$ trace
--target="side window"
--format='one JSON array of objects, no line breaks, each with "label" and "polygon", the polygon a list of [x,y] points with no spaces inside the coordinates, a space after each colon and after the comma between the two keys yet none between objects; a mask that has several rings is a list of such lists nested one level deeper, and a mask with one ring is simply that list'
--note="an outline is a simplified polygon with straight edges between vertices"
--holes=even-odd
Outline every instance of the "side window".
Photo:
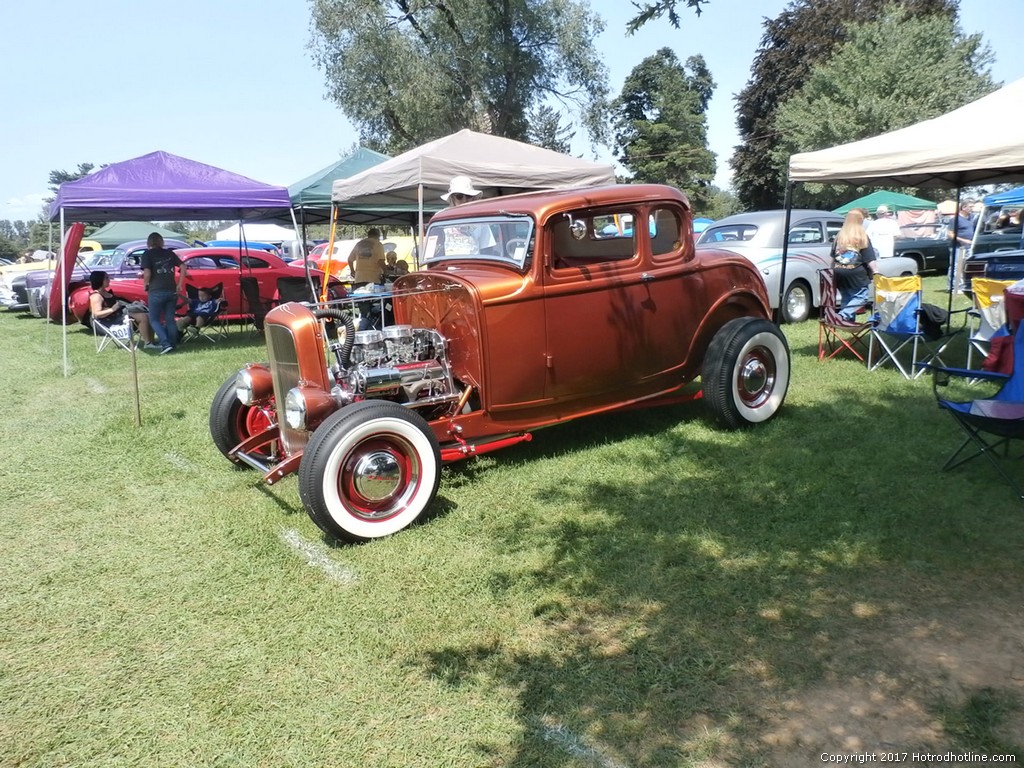
[{"label": "side window", "polygon": [[827,239],[830,243],[834,241],[842,227],[842,221],[826,221]]},{"label": "side window", "polygon": [[189,271],[200,270],[215,269],[218,265],[212,258],[203,256],[198,256],[190,259],[186,262]]},{"label": "side window", "polygon": [[242,256],[242,265],[248,268],[257,269],[265,269],[269,268],[269,263],[266,261],[257,257],[251,256]]},{"label": "side window", "polygon": [[797,244],[820,244],[825,242],[820,222],[803,222],[791,227],[789,234],[789,242]]},{"label": "side window", "polygon": [[571,211],[554,217],[549,225],[551,230],[552,258],[551,262],[554,269],[580,268],[610,262],[631,260],[636,254],[634,228],[635,214],[630,210]]},{"label": "side window", "polygon": [[651,213],[649,219],[649,228],[651,235],[651,251],[653,256],[667,255],[676,252],[681,246],[681,237],[682,225],[675,211],[668,209],[654,209]]}]

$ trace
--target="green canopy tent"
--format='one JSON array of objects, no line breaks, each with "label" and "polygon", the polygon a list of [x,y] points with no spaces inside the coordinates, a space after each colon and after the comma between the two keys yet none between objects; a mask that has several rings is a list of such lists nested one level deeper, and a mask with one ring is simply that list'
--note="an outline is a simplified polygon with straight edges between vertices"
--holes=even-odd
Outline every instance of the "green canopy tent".
[{"label": "green canopy tent", "polygon": [[886,205],[890,212],[905,210],[931,210],[936,208],[937,204],[933,201],[920,199],[906,194],[883,190],[874,192],[849,202],[833,211],[835,213],[844,215],[854,208],[864,208],[874,215],[879,205]]},{"label": "green canopy tent", "polygon": [[105,248],[113,248],[123,243],[136,240],[146,240],[150,233],[157,232],[165,238],[184,239],[185,235],[147,222],[119,221],[113,221],[85,237],[85,239],[97,241]]},{"label": "green canopy tent", "polygon": [[292,207],[300,224],[324,223],[330,220],[332,205],[331,195],[333,182],[358,174],[390,158],[389,156],[359,146],[348,156],[289,186],[288,192],[292,202]]}]

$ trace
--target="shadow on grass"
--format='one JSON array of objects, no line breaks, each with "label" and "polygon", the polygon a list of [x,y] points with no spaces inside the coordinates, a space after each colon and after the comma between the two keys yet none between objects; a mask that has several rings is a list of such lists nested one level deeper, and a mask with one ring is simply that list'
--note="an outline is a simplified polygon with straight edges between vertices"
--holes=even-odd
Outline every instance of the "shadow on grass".
[{"label": "shadow on grass", "polygon": [[[912,390],[870,405],[851,389],[826,404],[787,409],[777,421],[744,433],[708,433],[698,404],[587,419],[541,432],[534,442],[504,451],[507,461],[522,462],[522,471],[595,446],[606,472],[585,479],[539,472],[534,496],[540,509],[573,508],[578,514],[542,518],[518,511],[496,526],[494,548],[525,564],[493,575],[490,585],[496,604],[509,592],[530,589],[543,649],[523,653],[515,643],[437,648],[421,660],[427,675],[455,688],[482,676],[517,692],[523,740],[506,767],[561,766],[573,754],[584,764],[643,766],[684,765],[713,756],[733,764],[760,764],[779,745],[771,740],[789,700],[880,673],[893,680],[889,703],[892,712],[911,698],[912,713],[901,710],[906,740],[939,722],[946,703],[887,651],[890,613],[920,609],[925,619],[943,621],[915,602],[909,581],[950,586],[974,577],[979,555],[1010,579],[1019,578],[1020,516],[1003,486],[993,486],[987,468],[944,476],[937,470],[958,439],[952,422],[937,411],[930,395]],[[815,707],[807,703],[804,727],[815,734],[794,749],[839,748],[862,727],[868,751],[880,743],[855,703],[833,723],[816,721]],[[485,481],[494,464],[471,464],[450,468],[458,482]],[[961,729],[943,731],[938,725],[927,748],[964,743]],[[1006,745],[974,739],[979,748]]]}]

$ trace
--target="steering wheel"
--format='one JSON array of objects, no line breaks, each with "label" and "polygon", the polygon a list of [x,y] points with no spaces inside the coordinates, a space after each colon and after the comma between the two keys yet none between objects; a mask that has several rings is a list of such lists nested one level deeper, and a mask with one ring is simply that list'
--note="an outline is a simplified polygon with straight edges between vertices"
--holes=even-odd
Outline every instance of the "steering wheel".
[{"label": "steering wheel", "polygon": [[517,250],[521,249],[525,250],[527,246],[527,241],[522,238],[514,238],[507,241],[505,247],[505,251],[509,258],[517,258],[516,253]]}]

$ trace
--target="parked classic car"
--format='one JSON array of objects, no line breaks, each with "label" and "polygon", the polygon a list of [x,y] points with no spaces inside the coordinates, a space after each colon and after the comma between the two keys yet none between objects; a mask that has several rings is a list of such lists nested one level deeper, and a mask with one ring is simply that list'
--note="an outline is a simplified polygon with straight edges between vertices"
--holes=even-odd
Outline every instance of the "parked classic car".
[{"label": "parked classic car", "polygon": [[971,286],[974,278],[981,277],[996,280],[1019,280],[1024,279],[1024,250],[1017,249],[973,255],[965,261],[964,268],[962,289],[969,297],[972,293]]},{"label": "parked classic car", "polygon": [[[843,217],[827,211],[792,209],[790,218],[789,241],[786,269],[786,288],[782,303],[782,317],[785,322],[801,322],[807,319],[812,309],[818,307],[820,302],[819,270],[831,266],[831,242],[842,227]],[[697,240],[697,249],[723,249],[745,256],[753,262],[763,276],[773,309],[778,308],[779,302],[785,210],[774,210],[738,214],[721,219],[704,231]],[[917,263],[912,259],[895,257],[879,260],[879,271],[886,276],[917,274]]]},{"label": "parked classic car", "polygon": [[[244,316],[250,312],[242,298],[241,278],[254,277],[258,284],[259,296],[264,306],[268,306],[276,301],[279,295],[279,279],[304,280],[307,272],[302,268],[291,266],[274,254],[260,250],[247,251],[236,248],[216,248],[204,247],[179,249],[175,251],[187,266],[186,284],[197,288],[212,288],[220,284],[223,290],[222,297],[226,302],[226,307],[219,317],[232,320]],[[141,276],[111,280],[111,290],[124,301],[146,301],[147,296]],[[71,292],[69,306],[75,317],[86,326],[89,322],[89,288],[88,284]],[[331,279],[338,295],[343,295],[341,284]],[[311,274],[318,280],[322,278],[323,272],[311,269]],[[180,313],[185,313],[186,305],[182,302]]]},{"label": "parked classic car", "polygon": [[[88,286],[89,273],[94,270],[100,270],[108,272],[113,280],[128,277],[138,277],[141,273],[141,255],[148,246],[145,240],[136,240],[124,243],[111,250],[79,252],[76,262],[77,266],[71,270],[66,290],[69,297],[76,289]],[[51,264],[50,270],[40,270],[28,273],[24,277],[20,285],[16,283],[13,287],[15,293],[32,314],[41,317],[45,316],[48,293],[54,277],[54,271]],[[165,242],[165,247],[175,250],[188,247],[184,241],[168,238]]]},{"label": "parked classic car", "polygon": [[[269,363],[251,363],[224,382],[210,406],[210,430],[214,444],[232,462],[258,469],[270,485],[297,471],[300,497],[312,520],[331,537],[360,541],[396,533],[421,518],[437,492],[440,466],[531,439],[532,432],[574,418],[623,409],[703,398],[716,422],[730,429],[769,421],[783,405],[791,375],[787,339],[773,322],[764,283],[748,260],[730,252],[694,249],[689,201],[680,191],[661,185],[626,185],[530,193],[475,201],[435,214],[425,235],[422,270],[397,278],[386,298],[393,306],[395,324],[357,332],[351,304],[312,305],[287,303],[272,310],[265,319]],[[650,224],[625,234],[603,235],[606,224],[627,215]]]},{"label": "parked classic car", "polygon": [[[984,222],[975,236],[970,255],[964,262],[961,288],[967,295],[971,296],[971,283],[974,277],[984,277],[1000,280],[1024,278],[1024,238],[1019,224],[1002,227],[998,226],[996,218],[1001,211],[1000,205],[984,209],[982,216]],[[1018,210],[1020,206],[1014,206],[1014,213]]]},{"label": "parked classic car", "polygon": [[24,287],[24,275],[29,272],[43,270],[52,270],[56,262],[55,254],[48,254],[48,258],[26,262],[16,262],[12,264],[0,266],[0,306],[10,310],[23,310],[28,307],[27,298]]},{"label": "parked classic car", "polygon": [[931,273],[946,274],[949,265],[951,241],[947,224],[941,222],[930,224],[909,226],[901,228],[901,234],[896,238],[894,246],[894,255],[910,258],[917,262],[918,273]]}]

